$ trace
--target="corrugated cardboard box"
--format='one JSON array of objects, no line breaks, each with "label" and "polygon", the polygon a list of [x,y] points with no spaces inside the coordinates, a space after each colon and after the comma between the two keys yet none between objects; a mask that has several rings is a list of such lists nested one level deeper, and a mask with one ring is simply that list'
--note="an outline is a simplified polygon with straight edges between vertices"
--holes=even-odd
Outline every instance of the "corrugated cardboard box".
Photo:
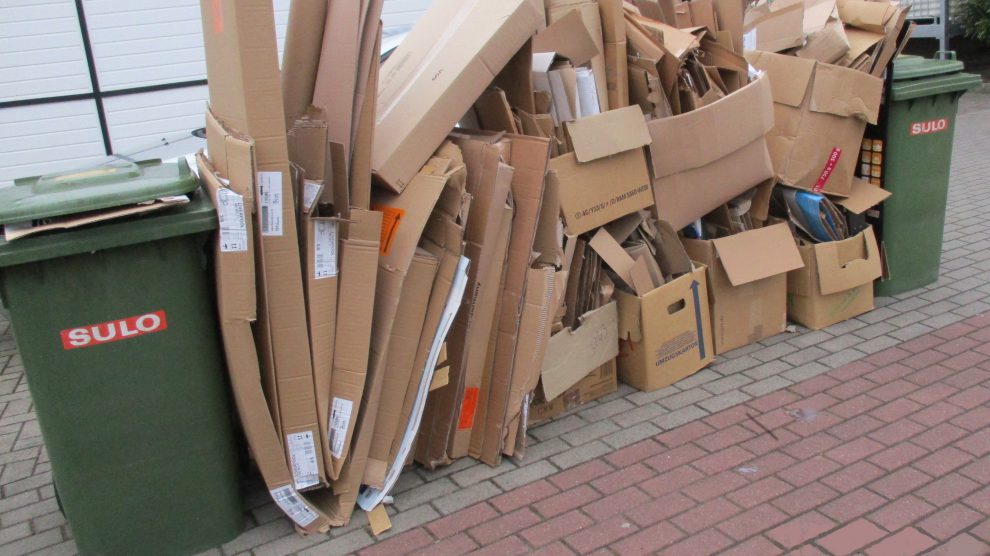
[{"label": "corrugated cardboard box", "polygon": [[714,355],[705,266],[698,266],[695,270],[661,286],[643,296],[639,296],[619,290],[615,294],[619,312],[619,338],[620,350],[617,361],[620,380],[640,390],[651,391],[674,383],[707,366],[714,359]]},{"label": "corrugated cardboard box", "polygon": [[218,122],[250,137],[255,143],[255,186],[257,190],[258,248],[259,316],[257,330],[265,375],[265,385],[283,440],[297,489],[309,488],[326,482],[318,421],[309,339],[306,333],[306,315],[296,223],[296,206],[293,199],[277,53],[273,6],[268,0],[202,2],[202,17],[211,109]]},{"label": "corrugated cardboard box", "polygon": [[550,168],[555,171],[560,184],[559,193],[560,204],[568,233],[579,234],[588,231],[653,204],[649,175],[642,146],[650,144],[650,135],[638,105],[613,110],[568,123],[567,130],[575,151],[550,160]]},{"label": "corrugated cardboard box", "polygon": [[574,329],[566,328],[551,336],[541,371],[542,391],[546,400],[553,400],[573,387],[592,371],[615,358],[618,353],[618,311],[616,303],[611,302],[580,317],[580,325]]},{"label": "corrugated cardboard box", "polygon": [[468,110],[501,69],[536,31],[543,22],[543,15],[530,0],[504,0],[497,2],[478,0],[436,0],[405,39],[382,66],[378,90],[377,123],[373,150],[372,167],[378,179],[389,188],[400,192],[415,175],[454,125]]},{"label": "corrugated cardboard box", "polygon": [[813,60],[762,52],[748,52],[746,56],[752,65],[767,72],[775,105],[775,125],[768,138],[769,151],[777,178],[784,184],[820,192],[847,195],[850,191],[866,124],[877,122],[883,84],[882,80],[859,71],[822,63]]},{"label": "corrugated cardboard box", "polygon": [[804,0],[779,0],[768,1],[750,8],[746,11],[744,26],[746,33],[744,37],[744,46],[746,50],[761,50],[771,52],[778,52],[800,46],[804,43]]},{"label": "corrugated cardboard box", "polygon": [[647,124],[653,142],[650,148],[654,178],[654,193],[658,216],[678,230],[774,174],[768,150],[766,135],[774,126],[773,103],[769,78],[762,76],[746,86],[711,104],[687,113],[671,117],[652,120]]},{"label": "corrugated cardboard box", "polygon": [[614,359],[590,372],[576,384],[552,400],[535,399],[530,406],[528,416],[530,429],[544,423],[573,408],[598,399],[616,391],[617,385],[616,363]]},{"label": "corrugated cardboard box", "polygon": [[778,224],[712,240],[683,239],[683,244],[689,256],[707,266],[708,291],[715,353],[720,354],[783,332],[786,326],[786,272],[800,268],[804,265],[787,224]]},{"label": "corrugated cardboard box", "polygon": [[217,235],[214,256],[220,326],[233,395],[242,427],[249,446],[270,494],[282,510],[301,528],[310,532],[326,531],[329,527],[327,517],[307,502],[293,487],[293,477],[287,464],[279,434],[261,385],[261,371],[251,327],[257,319],[254,259],[254,245],[251,215],[253,207],[252,176],[253,170],[252,143],[238,138],[212,136],[211,156],[220,161],[227,172],[229,187],[224,186],[217,172],[201,153],[196,157],[200,175],[218,210],[220,231]]},{"label": "corrugated cardboard box", "polygon": [[789,272],[787,276],[788,293],[787,300],[788,316],[794,321],[813,329],[820,329],[872,310],[874,306],[873,281],[881,276],[882,272],[879,249],[871,227],[852,237],[841,241],[813,244],[803,243],[798,246],[805,267]]}]

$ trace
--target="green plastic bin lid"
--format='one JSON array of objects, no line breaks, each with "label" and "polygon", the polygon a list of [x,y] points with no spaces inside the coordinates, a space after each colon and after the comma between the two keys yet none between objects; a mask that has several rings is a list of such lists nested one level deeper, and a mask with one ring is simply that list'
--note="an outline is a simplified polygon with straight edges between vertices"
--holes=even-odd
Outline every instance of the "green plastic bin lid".
[{"label": "green plastic bin lid", "polygon": [[155,212],[139,217],[110,220],[66,231],[34,235],[7,242],[0,233],[0,268],[137,244],[163,240],[175,237],[213,231],[217,226],[217,216],[210,197],[201,189],[190,192],[190,202],[164,211]]},{"label": "green plastic bin lid", "polygon": [[120,160],[90,169],[18,179],[13,187],[0,189],[0,224],[28,221],[79,213],[144,202],[163,197],[186,194],[194,190],[198,182],[184,158],[175,163],[165,163],[158,160],[131,162]]},{"label": "green plastic bin lid", "polygon": [[903,55],[894,60],[891,93],[892,99],[896,101],[949,93],[962,92],[978,86],[982,83],[981,77],[975,74],[963,73],[964,66],[962,62],[956,59],[953,52],[948,59],[931,59],[910,55]]}]

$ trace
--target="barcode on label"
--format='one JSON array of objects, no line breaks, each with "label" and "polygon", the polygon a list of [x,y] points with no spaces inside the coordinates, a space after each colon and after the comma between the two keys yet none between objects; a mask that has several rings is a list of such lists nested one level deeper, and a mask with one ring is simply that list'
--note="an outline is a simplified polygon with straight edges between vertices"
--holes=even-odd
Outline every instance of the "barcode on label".
[{"label": "barcode on label", "polygon": [[270,491],[272,498],[287,516],[300,526],[304,527],[316,520],[318,516],[290,485],[286,485]]},{"label": "barcode on label", "polygon": [[329,427],[330,431],[329,440],[331,452],[334,457],[339,458],[343,455],[353,405],[352,401],[335,397],[332,403]]},{"label": "barcode on label", "polygon": [[282,207],[282,172],[257,172],[259,206],[261,215],[261,227],[262,235],[271,236],[283,236]]},{"label": "barcode on label", "polygon": [[242,196],[228,189],[218,189],[217,194],[217,209],[220,232],[220,248],[222,252],[237,252],[248,251],[248,238],[244,205]]},{"label": "barcode on label", "polygon": [[337,263],[337,222],[332,220],[313,219],[314,251],[314,279],[322,279],[337,276],[338,272]]},{"label": "barcode on label", "polygon": [[319,471],[313,432],[308,430],[306,432],[287,434],[287,442],[295,489],[301,489],[316,485],[319,481]]},{"label": "barcode on label", "polygon": [[322,183],[308,180],[304,180],[303,203],[303,211],[309,213],[312,207],[323,187]]}]

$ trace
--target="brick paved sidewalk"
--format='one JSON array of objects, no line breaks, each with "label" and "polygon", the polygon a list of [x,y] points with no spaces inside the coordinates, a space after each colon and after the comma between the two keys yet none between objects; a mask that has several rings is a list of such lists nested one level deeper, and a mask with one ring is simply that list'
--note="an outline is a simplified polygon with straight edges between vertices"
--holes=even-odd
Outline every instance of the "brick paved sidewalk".
[{"label": "brick paved sidewalk", "polygon": [[[572,489],[579,494],[570,510],[551,523],[571,525],[571,516],[587,525],[566,540],[590,544],[596,535],[612,535],[615,521],[622,537],[611,547],[620,550],[653,526],[684,542],[694,538],[736,546],[740,523],[775,524],[756,539],[779,543],[789,529],[809,533],[853,524],[865,536],[897,531],[898,519],[872,516],[878,509],[904,521],[919,509],[936,508],[916,525],[917,533],[940,542],[956,542],[934,523],[960,524],[976,510],[987,512],[986,490],[957,495],[968,482],[988,483],[987,437],[990,421],[985,401],[968,408],[954,401],[990,387],[985,378],[969,387],[961,382],[987,371],[987,364],[973,362],[934,383],[878,401],[896,407],[885,417],[872,414],[878,407],[867,407],[858,415],[842,415],[876,396],[855,389],[877,383],[869,370],[857,379],[843,376],[865,368],[859,361],[883,353],[901,354],[916,364],[942,370],[985,355],[988,348],[944,342],[939,350],[917,347],[933,334],[952,334],[957,323],[990,311],[990,186],[990,105],[984,97],[970,94],[962,98],[956,132],[940,278],[934,285],[892,298],[877,298],[877,310],[818,332],[801,329],[722,355],[704,370],[668,388],[644,394],[622,384],[615,393],[530,432],[531,445],[522,463],[508,460],[495,469],[466,458],[434,472],[415,467],[405,470],[395,490],[395,505],[388,507],[394,528],[377,540],[370,535],[364,514],[357,511],[350,524],[327,535],[298,536],[272,502],[258,479],[247,486],[247,528],[237,539],[209,553],[219,555],[347,554],[364,548],[395,547],[394,538],[428,542],[466,508],[478,511],[462,532],[443,539],[444,544],[479,543],[507,553],[515,541],[532,542],[521,531],[535,515],[543,523],[546,502],[512,508],[507,501],[543,487],[547,498]],[[68,526],[55,504],[49,464],[9,324],[0,310],[0,554],[75,554]],[[713,473],[718,479],[667,487],[665,504],[690,503],[703,520],[710,510],[734,512],[712,529],[690,524],[686,514],[649,514],[641,496],[650,496],[649,509],[663,506],[651,491],[665,487],[638,479],[660,474],[664,457],[687,457],[676,469],[702,480]],[[708,429],[714,440],[689,439],[681,446],[626,463],[621,456]],[[788,393],[815,401],[786,400],[780,407],[820,411],[806,424],[779,410],[759,406],[767,400],[787,398]],[[758,500],[760,489],[787,486],[791,493],[744,509],[749,492],[722,497],[721,493],[745,487]],[[920,450],[934,450],[944,458],[973,458],[982,440],[982,458],[943,473],[939,456],[928,460],[912,457]],[[881,450],[852,462],[832,445],[818,453],[812,443],[831,436],[847,449]],[[620,499],[629,506],[641,501],[643,510],[625,520],[605,517],[608,504]],[[520,529],[520,534],[498,541],[486,533],[466,529],[490,522]],[[748,452],[753,456],[715,472],[719,441],[735,449],[723,458]],[[583,470],[609,470],[613,477],[570,487],[564,481]],[[831,379],[854,384],[844,399],[828,407],[811,405],[840,395],[829,393]],[[841,476],[832,464],[845,467],[850,479],[868,482],[849,493],[839,491]],[[861,520],[838,512],[841,505],[866,508],[876,497],[882,500]],[[895,502],[883,502],[904,481],[925,480]],[[887,429],[906,436],[889,448],[881,437]],[[919,375],[891,382],[891,390],[917,385]],[[984,542],[990,525],[975,525],[967,534]],[[968,554],[964,549],[945,544],[950,554]],[[889,468],[898,456],[911,466]],[[867,432],[872,420],[890,422]],[[756,460],[756,471],[736,471]],[[944,431],[963,432],[965,438],[950,438]],[[904,355],[904,343],[919,354]],[[888,486],[872,487],[889,475]],[[757,422],[775,431],[776,441]],[[734,444],[733,434],[750,437]],[[804,520],[777,530],[804,514]],[[739,416],[747,407],[756,417]],[[698,554],[688,546],[680,554]],[[591,493],[597,503],[587,507]],[[748,553],[763,555],[757,546]],[[911,546],[922,546],[918,535]]]},{"label": "brick paved sidewalk", "polygon": [[903,555],[927,552],[956,556],[990,554],[990,374],[990,313],[920,337],[790,387],[757,398],[445,516],[361,551],[362,555],[491,553],[495,554],[647,554],[698,555],[715,553],[762,556],[781,553]]}]

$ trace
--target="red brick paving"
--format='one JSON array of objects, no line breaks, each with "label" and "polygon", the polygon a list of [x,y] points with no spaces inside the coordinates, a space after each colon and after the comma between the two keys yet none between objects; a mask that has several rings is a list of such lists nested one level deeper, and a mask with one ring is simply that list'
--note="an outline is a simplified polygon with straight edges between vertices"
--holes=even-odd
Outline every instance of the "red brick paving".
[{"label": "red brick paving", "polygon": [[[561,554],[590,553],[698,555],[716,553],[742,555],[802,554],[896,556],[925,553],[957,556],[990,554],[990,429],[990,313],[922,336],[783,390],[768,394],[464,509],[366,549],[362,554],[459,554],[468,552],[495,554]],[[815,415],[809,419],[796,419],[794,409]]]}]

